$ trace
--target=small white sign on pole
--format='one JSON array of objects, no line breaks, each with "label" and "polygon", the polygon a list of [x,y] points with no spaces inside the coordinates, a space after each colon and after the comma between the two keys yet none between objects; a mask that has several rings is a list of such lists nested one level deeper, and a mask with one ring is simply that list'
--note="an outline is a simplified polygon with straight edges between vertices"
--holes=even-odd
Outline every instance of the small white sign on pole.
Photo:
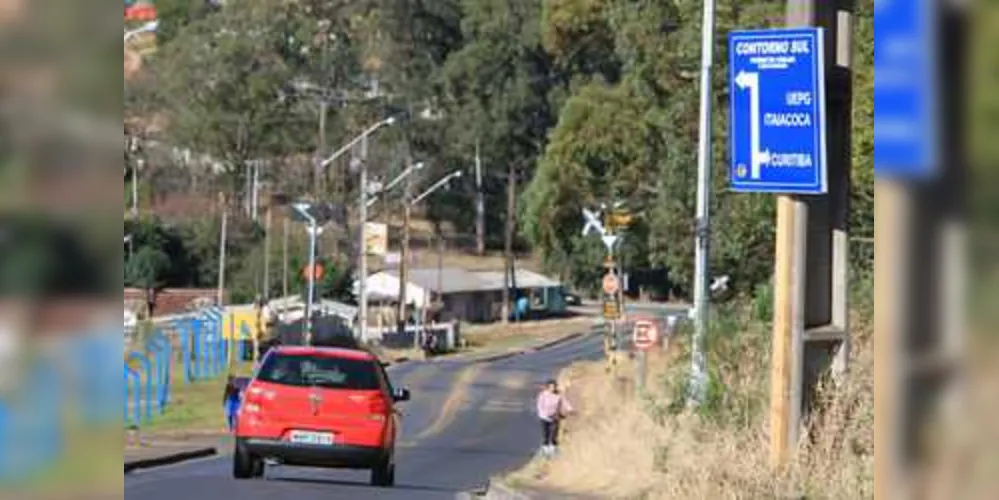
[{"label": "small white sign on pole", "polygon": [[385,224],[367,222],[366,227],[365,250],[368,255],[385,256],[388,249],[388,226]]},{"label": "small white sign on pole", "polygon": [[618,240],[618,236],[614,235],[605,235],[601,237],[604,244],[607,249],[608,253],[613,253],[616,244]]}]

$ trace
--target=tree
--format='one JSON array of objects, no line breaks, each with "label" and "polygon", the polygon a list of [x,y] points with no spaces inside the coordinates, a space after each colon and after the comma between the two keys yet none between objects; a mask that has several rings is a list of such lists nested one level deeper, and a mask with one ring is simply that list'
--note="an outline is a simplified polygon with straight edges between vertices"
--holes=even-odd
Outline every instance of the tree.
[{"label": "tree", "polygon": [[280,0],[266,0],[241,5],[189,24],[158,52],[151,65],[153,76],[151,94],[147,98],[155,101],[166,122],[165,135],[169,143],[213,158],[220,161],[235,191],[249,161],[280,157],[302,151],[305,134],[293,99],[288,98],[288,88],[295,75],[294,66],[288,62],[303,46],[295,36],[303,20],[293,16],[297,11]]},{"label": "tree", "polygon": [[855,234],[866,237],[874,237],[874,222],[873,218],[874,204],[874,113],[873,82],[874,78],[873,11],[874,0],[863,0],[858,2],[857,31],[855,37],[858,47],[855,65],[854,116],[853,173],[854,191],[853,189],[851,227]]},{"label": "tree", "polygon": [[[564,105],[558,126],[553,132],[538,173],[527,195],[528,234],[551,265],[569,266],[588,281],[598,255],[583,251],[591,244],[578,238],[581,205],[626,198],[633,211],[645,215],[629,236],[636,263],[668,268],[680,289],[688,287],[692,279],[699,98],[696,81],[700,58],[700,4],[654,0],[646,2],[608,1],[568,2],[549,0],[545,20],[546,46],[559,61],[571,61],[577,51],[596,50],[586,43],[592,40],[612,40],[613,54],[599,52],[604,67],[621,67],[621,80],[615,87],[600,83],[580,84],[579,72],[590,82],[597,73],[580,62],[567,65],[578,74],[572,77],[574,94]],[[773,204],[769,197],[734,195],[727,192],[727,116],[723,104],[727,95],[727,75],[720,69],[715,75],[714,156],[715,181],[712,207],[717,229],[713,234],[712,266],[718,272],[732,275],[737,282],[754,283],[766,278],[771,261]],[[737,26],[763,27],[779,19],[782,3],[774,1],[746,2],[719,2],[717,10],[719,33]],[[724,62],[727,49],[719,36],[716,59]]]},{"label": "tree", "polygon": [[171,264],[169,256],[157,247],[145,246],[140,248],[128,262],[125,268],[125,282],[127,286],[144,289],[146,293],[147,316],[152,317],[155,311],[156,293],[165,283],[164,276],[168,271]]},{"label": "tree", "polygon": [[611,21],[610,8],[616,6],[615,0],[543,0],[541,30],[544,47],[554,58],[561,71],[573,75],[599,75],[611,82],[616,82],[621,76],[621,63],[615,52],[615,35]]},{"label": "tree", "polygon": [[[573,276],[574,283],[584,288],[602,264],[602,253],[590,251],[599,240],[578,237],[581,226],[581,210],[624,200],[632,212],[648,211],[651,187],[656,185],[655,175],[657,160],[654,153],[663,149],[659,143],[662,132],[646,119],[644,103],[624,86],[612,87],[602,84],[590,84],[567,102],[534,179],[524,198],[524,233],[540,252],[545,262],[565,275]],[[642,236],[643,224],[629,235],[628,241],[640,250],[648,247]],[[639,256],[648,252],[638,251]],[[645,264],[641,260],[633,264]]]},{"label": "tree", "polygon": [[212,0],[157,0],[156,5],[158,26],[156,35],[158,44],[164,45],[175,39],[186,26],[201,19],[219,10],[219,3]]},{"label": "tree", "polygon": [[[486,177],[486,202],[488,207],[506,207],[508,170],[512,165],[519,186],[526,186],[533,174],[535,164],[544,149],[549,131],[555,124],[562,82],[554,72],[552,59],[545,51],[541,43],[540,24],[536,21],[541,15],[541,2],[530,0],[499,2],[484,0],[465,0],[462,27],[465,44],[448,57],[442,71],[447,147],[451,157],[463,159],[463,165],[469,165],[479,145]],[[507,218],[506,210],[487,210],[487,239],[494,240],[502,233],[502,222]],[[474,211],[466,210],[465,214],[468,218]],[[471,226],[469,218],[462,225]]]}]

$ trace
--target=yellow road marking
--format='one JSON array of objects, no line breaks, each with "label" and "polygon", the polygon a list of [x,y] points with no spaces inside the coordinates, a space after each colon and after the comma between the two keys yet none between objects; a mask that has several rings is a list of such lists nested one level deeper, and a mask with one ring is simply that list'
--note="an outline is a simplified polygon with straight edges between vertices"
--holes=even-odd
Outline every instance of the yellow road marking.
[{"label": "yellow road marking", "polygon": [[483,413],[520,413],[527,410],[527,405],[522,401],[491,401],[477,409]]},{"label": "yellow road marking", "polygon": [[500,385],[505,389],[514,390],[524,389],[528,384],[528,374],[521,372],[514,372],[516,373],[505,374],[503,377]]},{"label": "yellow road marking", "polygon": [[469,388],[483,368],[479,365],[472,365],[460,373],[456,381],[435,422],[415,437],[414,440],[418,441],[439,434],[451,424],[457,415],[462,404],[467,397]]},{"label": "yellow road marking", "polygon": [[394,384],[395,385],[405,386],[408,388],[414,388],[441,371],[439,367],[435,365],[421,365],[409,373],[411,374],[403,380],[401,376],[399,379],[406,383]]}]

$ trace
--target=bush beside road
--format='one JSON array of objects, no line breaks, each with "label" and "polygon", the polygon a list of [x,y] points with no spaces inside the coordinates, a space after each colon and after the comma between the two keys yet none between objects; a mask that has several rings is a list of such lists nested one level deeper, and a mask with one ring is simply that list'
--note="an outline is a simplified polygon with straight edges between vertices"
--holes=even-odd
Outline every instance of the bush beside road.
[{"label": "bush beside road", "polygon": [[792,495],[827,498],[865,498],[873,496],[873,354],[870,343],[873,299],[868,294],[854,317],[856,336],[852,384],[835,396],[823,394],[827,418],[813,426],[815,441],[803,450],[801,461],[781,474],[770,474],[766,416],[769,402],[770,325],[759,318],[770,317],[764,308],[740,307],[716,317],[710,352],[712,380],[709,402],[698,414],[684,412],[684,390],[689,358],[685,337],[676,342],[669,353],[650,354],[647,398],[637,400],[633,380],[634,368],[629,361],[620,367],[616,377],[607,377],[604,363],[580,363],[563,372],[562,379],[579,414],[567,422],[561,454],[554,461],[537,460],[506,478],[514,486],[593,495],[603,498],[650,498],[693,499],[730,497],[734,491],[742,498],[774,498]]}]

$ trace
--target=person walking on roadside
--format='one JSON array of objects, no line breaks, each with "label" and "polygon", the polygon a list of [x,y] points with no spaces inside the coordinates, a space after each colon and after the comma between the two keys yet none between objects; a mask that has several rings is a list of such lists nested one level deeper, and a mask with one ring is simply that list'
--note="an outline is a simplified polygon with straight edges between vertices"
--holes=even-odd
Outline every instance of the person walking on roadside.
[{"label": "person walking on roadside", "polygon": [[224,392],[223,401],[223,407],[226,423],[227,431],[230,433],[234,432],[236,424],[236,418],[240,404],[240,389],[236,385],[234,377],[231,375],[227,377],[227,381]]},{"label": "person walking on roadside", "polygon": [[421,348],[422,348],[425,360],[429,360],[433,357],[437,341],[435,333],[432,328],[428,326],[422,327],[423,335]]},{"label": "person walking on roadside", "polygon": [[555,380],[551,380],[546,383],[537,399],[537,411],[541,424],[543,441],[541,452],[544,457],[551,458],[556,454],[558,445],[558,438],[562,420],[574,411],[568,399],[561,393]]}]

